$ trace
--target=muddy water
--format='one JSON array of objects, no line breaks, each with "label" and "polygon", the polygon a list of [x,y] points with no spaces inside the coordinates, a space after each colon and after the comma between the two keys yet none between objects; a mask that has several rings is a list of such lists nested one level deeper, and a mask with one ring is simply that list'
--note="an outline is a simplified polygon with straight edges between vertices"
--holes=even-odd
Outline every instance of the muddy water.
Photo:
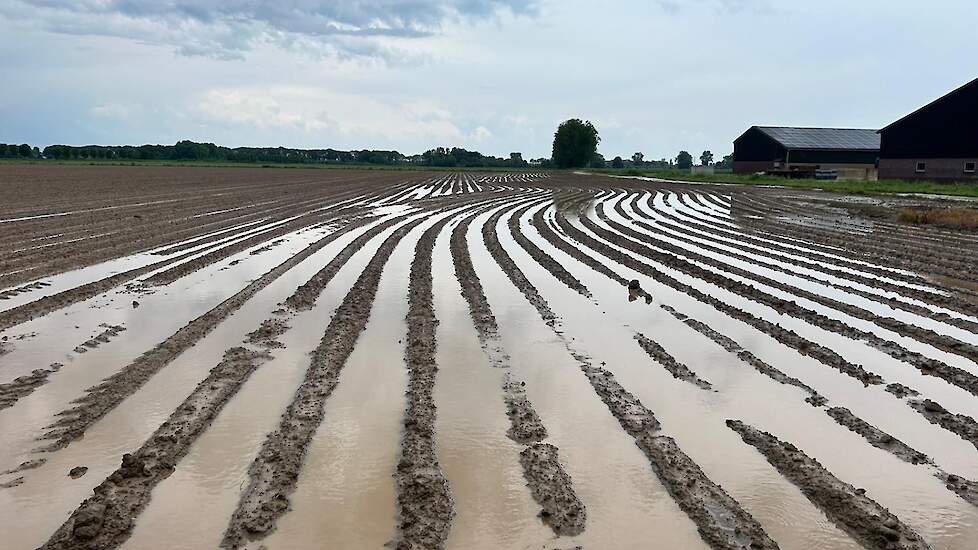
[{"label": "muddy water", "polygon": [[[0,368],[4,381],[56,362],[64,363],[67,367],[50,380],[63,376],[70,370],[79,371],[71,386],[76,392],[107,375],[105,368],[119,366],[160,341],[190,320],[205,312],[262,275],[266,271],[328,233],[329,229],[321,228],[316,230],[291,233],[282,237],[283,242],[260,254],[250,255],[253,251],[265,245],[258,245],[198,271],[163,287],[155,287],[150,294],[129,292],[122,287],[4,331],[13,335],[36,333],[34,337],[16,343],[13,351],[0,359]],[[82,354],[72,350],[102,330],[101,323],[124,325],[128,330],[110,343]],[[110,358],[102,357],[102,353],[113,353]]]},{"label": "muddy water", "polygon": [[[780,314],[767,307],[718,288],[704,281],[695,279],[688,282],[693,286],[733,304],[744,303],[738,306],[770,321],[793,329],[803,336],[835,350],[854,363],[871,365],[871,369],[888,378],[904,383],[927,393],[933,391],[959,401],[967,394],[970,398],[961,403],[971,415],[978,402],[972,403],[969,394],[936,378],[924,376],[911,366],[901,362],[863,343],[852,340],[841,335],[820,329],[800,319]],[[970,361],[934,349],[930,346],[901,337],[868,322],[852,318],[834,310],[798,299],[799,303],[843,321],[855,327],[883,334],[911,349],[920,351],[940,359],[946,359],[949,364],[968,368]],[[790,294],[752,283],[756,287],[784,299],[794,299]],[[647,260],[642,260],[656,265],[663,271],[683,280],[689,278],[680,272],[670,269]],[[607,229],[612,229],[595,217],[591,220]],[[747,279],[731,276],[729,277],[747,283]],[[708,270],[713,270],[708,266],[697,264]]]},{"label": "muddy water", "polygon": [[[54,420],[53,414],[64,409],[87,388],[99,382],[166,338],[189,321],[219,303],[254,279],[321,236],[317,231],[297,236],[261,255],[250,256],[246,250],[238,257],[247,259],[233,269],[223,270],[221,264],[203,269],[149,295],[134,295],[118,289],[91,300],[73,305],[60,312],[31,321],[13,329],[37,332],[37,337],[18,343],[14,351],[0,358],[0,371],[6,381],[36,368],[43,368],[56,361],[66,366],[50,376],[47,383],[12,407],[0,412],[0,425],[6,444],[0,447],[0,468],[7,469],[29,458],[28,453],[39,444],[32,440]],[[100,323],[118,324],[128,328],[109,342],[85,353],[71,351],[101,330]],[[139,308],[132,308],[133,298],[139,301]]]},{"label": "muddy water", "polygon": [[501,394],[503,370],[491,367],[481,347],[454,271],[447,243],[452,227],[447,225],[436,244],[432,261],[435,314],[439,321],[436,359],[440,368],[434,396],[438,409],[436,437],[442,467],[451,485],[456,504],[456,516],[446,548],[487,549],[506,548],[539,547],[554,536],[536,516],[540,508],[529,494],[519,461],[519,453],[523,448],[504,435],[510,426]]},{"label": "muddy water", "polygon": [[[695,246],[674,238],[675,232],[664,227],[657,232],[635,226],[635,230],[644,234],[654,235],[658,239],[722,262],[795,287],[800,289],[858,307],[880,316],[889,317],[970,343],[978,343],[978,335],[957,327],[888,306],[842,290],[789,275]],[[884,329],[872,323],[794,295],[718,269],[695,260],[690,261],[710,271],[719,272],[732,279],[749,284],[779,298],[795,301],[803,307],[842,321],[851,326],[875,333],[886,339],[896,341],[906,348],[973,372],[978,372],[978,365],[967,359]],[[621,223],[628,224],[628,220],[623,218],[607,204],[604,211],[610,218]],[[791,270],[790,265],[767,259],[762,260]],[[834,280],[841,285],[844,281]],[[625,212],[631,211],[626,205]],[[703,242],[702,238],[693,241]]]},{"label": "muddy water", "polygon": [[[714,326],[772,364],[777,365],[791,375],[799,378],[813,386],[821,393],[830,397],[841,391],[847,391],[854,397],[845,405],[851,407],[867,407],[870,414],[856,412],[886,431],[936,458],[945,460],[945,464],[959,468],[966,476],[974,469],[973,448],[952,434],[943,430],[936,430],[921,417],[883,391],[882,387],[872,387],[864,389],[860,383],[806,357],[801,357],[751,328],[738,322],[721,317],[713,322]],[[698,313],[685,312],[703,320],[716,315],[715,310],[705,304],[691,303],[690,307]],[[751,309],[751,303],[737,297],[721,293],[731,304]],[[767,359],[769,353],[782,354],[779,360]],[[655,285],[660,292],[671,293],[671,289]],[[721,328],[714,323],[726,321],[729,327]],[[855,342],[843,340],[844,345],[855,346]],[[646,280],[637,274],[628,272],[631,276]],[[701,290],[710,292],[709,284]],[[774,322],[779,322],[775,315]]]},{"label": "muddy water", "polygon": [[[40,279],[50,284],[50,286],[17,295],[4,300],[0,300],[0,311],[6,310],[51,295],[125,271],[145,266],[166,259],[165,255],[154,255],[154,253],[187,242],[204,238],[196,237],[192,239],[173,243],[144,252],[110,260],[82,268]],[[212,243],[195,245],[170,256],[175,256],[196,250],[201,251],[219,244],[223,244],[234,238],[232,234]],[[250,231],[259,227],[253,223],[236,227],[233,233]]]},{"label": "muddy water", "polygon": [[[909,303],[925,307],[937,312],[942,312],[954,317],[968,319],[974,321],[974,317],[940,307],[889,291],[875,288],[853,281],[836,277],[823,272],[798,266],[791,266],[790,269],[794,272],[817,276],[826,280],[846,285],[854,288],[872,292],[884,297],[895,297]],[[747,247],[747,251],[763,251],[781,257],[803,261],[807,263],[868,277],[877,280],[893,282],[889,279],[865,274],[856,270],[847,269],[793,254],[789,254],[766,247],[757,246],[751,243],[740,243]],[[699,237],[718,244],[738,243],[739,241],[724,234],[712,234],[705,231],[701,226],[687,225],[684,230],[687,235]],[[692,218],[679,209],[671,209],[673,214],[684,220]],[[644,196],[638,206],[639,211],[654,215],[645,204]],[[940,294],[947,293],[936,289],[930,291]],[[915,285],[919,288],[925,288],[920,285]],[[769,257],[764,261],[770,261]]]},{"label": "muddy water", "polygon": [[[651,472],[647,460],[595,393],[576,362],[497,266],[482,242],[480,230],[485,214],[470,227],[469,241],[473,262],[485,288],[486,294],[498,322],[504,348],[510,356],[513,376],[526,382],[527,394],[550,433],[548,441],[560,448],[560,456],[566,471],[572,477],[575,490],[587,508],[588,524],[582,535],[553,543],[562,546],[578,544],[600,547],[624,547],[648,544],[650,540],[666,548],[705,548],[692,522],[685,516]],[[535,541],[526,541],[526,547],[531,547]]]},{"label": "muddy water", "polygon": [[[677,330],[668,314],[641,301],[628,303],[624,288],[606,278],[602,281],[587,276],[589,269],[571,269],[582,265],[557,251],[523,224],[524,233],[585,283],[599,301],[597,305],[561,286],[500,229],[500,239],[527,275],[563,319],[563,329],[575,348],[588,354],[600,365],[614,373],[622,385],[641,399],[662,422],[664,433],[675,437],[681,448],[703,468],[704,472],[744,506],[783,548],[855,548],[844,534],[840,532],[792,486],[775,471],[767,471],[767,463],[744,448],[723,424],[725,417],[717,415],[710,403],[719,395],[675,379],[646,355],[632,338],[633,330],[639,330],[672,352],[672,346],[705,348],[692,331],[683,325]],[[686,365],[719,388],[723,382],[691,360]],[[799,408],[810,407],[792,393],[793,387],[788,393],[793,405]],[[714,363],[725,358],[714,355],[708,359]],[[663,333],[669,333],[669,339],[660,338]],[[645,461],[648,475],[654,475]]]},{"label": "muddy water", "polygon": [[[33,547],[43,542],[89,492],[119,465],[121,455],[137,447],[171,412],[220,359],[226,349],[240,343],[246,333],[254,329],[283,300],[320,268],[343,244],[338,240],[307,259],[260,292],[195,346],[188,350],[157,374],[142,388],[90,428],[85,438],[57,452],[31,456],[25,452],[36,444],[30,441],[49,420],[52,413],[63,408],[84,387],[110,373],[101,373],[94,380],[84,383],[67,379],[63,383],[56,378],[14,407],[0,413],[1,429],[5,436],[12,434],[18,447],[4,462],[5,469],[31,457],[46,456],[49,460],[43,467],[23,473],[25,480],[23,485],[0,492],[0,517],[20,517],[18,524],[2,524],[0,537],[19,542],[12,547]],[[282,260],[267,252],[250,260],[256,265],[268,261],[257,273],[265,271]],[[88,473],[80,479],[68,480],[65,475],[69,469],[80,465],[89,467]],[[26,416],[33,419],[29,425],[21,425],[18,421]],[[60,373],[83,373],[65,368]],[[110,367],[116,368],[125,363],[110,363]],[[166,317],[161,309],[160,318]]]},{"label": "muddy water", "polygon": [[398,457],[407,383],[403,342],[406,332],[408,278],[415,245],[422,232],[438,218],[434,216],[412,231],[399,243],[384,269],[368,323],[340,374],[339,382],[326,404],[325,417],[311,443],[301,471],[297,488],[291,497],[292,510],[278,521],[278,529],[261,543],[271,549],[308,548],[323,546],[325,540],[331,548],[381,548],[395,533],[395,496],[392,476]]},{"label": "muddy water", "polygon": [[[967,342],[978,343],[978,335],[957,327],[882,304],[863,297],[848,293],[840,289],[776,271],[749,262],[695,246],[674,237],[678,235],[697,243],[705,243],[729,252],[783,268],[791,272],[799,272],[817,277],[830,283],[854,287],[868,292],[879,293],[877,289],[841,279],[831,275],[804,269],[766,257],[730,248],[715,239],[694,235],[683,235],[670,228],[660,226],[655,232],[634,225],[635,230],[645,234],[651,234],[664,241],[696,252],[700,254],[781,282],[788,283],[805,290],[862,308],[875,314],[895,318],[904,322],[939,332]],[[606,213],[617,221],[622,222],[621,217],[606,207]],[[629,214],[632,210],[628,204],[623,204],[624,210]],[[659,219],[657,212],[652,215]]]},{"label": "muddy water", "polygon": [[[730,438],[722,420],[751,416],[767,430],[780,434],[817,458],[840,478],[866,488],[869,494],[913,526],[930,541],[940,548],[967,548],[967,541],[978,532],[977,511],[941,486],[928,469],[909,465],[869,445],[860,437],[839,426],[820,410],[803,403],[801,391],[770,381],[656,307],[639,302],[627,303],[624,290],[610,281],[587,276],[585,267],[550,247],[544,248],[588,285],[609,317],[621,324],[592,321],[599,311],[585,299],[547,280],[550,276],[532,264],[531,258],[517,251],[514,256],[528,275],[542,287],[555,310],[564,317],[564,327],[577,345],[604,361],[626,387],[638,395],[659,416],[666,432],[674,435],[685,450],[754,515],[783,547],[850,547],[853,543],[824,519],[803,496],[735,438]],[[630,342],[624,324],[654,338],[680,361],[714,384],[717,393],[706,392],[670,377]],[[684,296],[663,291],[655,296],[681,309],[692,306]],[[705,320],[717,330],[723,330],[711,317]],[[780,368],[783,362],[771,362]]]},{"label": "muddy water", "polygon": [[[335,308],[343,299],[379,244],[391,232],[393,227],[355,254],[326,287],[312,310],[300,312],[288,320],[291,329],[278,340],[286,346],[272,351],[274,359],[260,368],[225,408],[212,425],[198,440],[173,475],[155,489],[150,504],[138,520],[132,537],[125,546],[129,548],[179,548],[216,547],[236,506],[241,486],[247,479],[247,469],[267,433],[276,427],[281,413],[291,399],[309,364],[309,354],[318,344]],[[303,274],[307,279],[363,231],[353,231],[306,261],[311,262]]]}]

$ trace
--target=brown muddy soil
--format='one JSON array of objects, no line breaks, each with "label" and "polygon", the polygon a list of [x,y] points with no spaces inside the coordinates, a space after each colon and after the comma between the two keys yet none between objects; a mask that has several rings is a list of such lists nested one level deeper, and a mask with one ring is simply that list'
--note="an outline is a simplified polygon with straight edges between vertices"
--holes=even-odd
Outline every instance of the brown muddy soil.
[{"label": "brown muddy soil", "polygon": [[[460,537],[469,547],[590,548],[596,532],[609,538],[597,547],[972,549],[978,536],[978,236],[950,229],[908,227],[878,213],[878,207],[926,207],[927,199],[867,199],[777,188],[711,186],[560,173],[475,173],[0,165],[0,538],[14,548],[115,548],[126,543],[148,507],[186,505],[177,494],[151,499],[155,488],[194,471],[195,482],[214,490],[213,508],[202,512],[201,526],[183,526],[225,548],[338,544],[359,538],[361,530],[403,549],[453,548],[453,529],[477,529]],[[390,256],[411,239],[404,341],[384,353],[385,365],[403,366],[408,389],[387,414],[393,431],[366,430],[377,416],[367,409],[351,412],[355,427],[324,423],[342,372],[372,316],[390,314],[373,303]],[[439,439],[440,373],[459,367],[436,339],[454,328],[438,326],[434,269],[453,272],[483,352],[492,387],[466,388],[499,400],[492,419],[453,403],[458,437]],[[290,511],[295,491],[355,490],[376,508],[376,494],[389,505],[382,514],[360,508],[304,535],[279,520]],[[588,445],[591,411],[571,420],[553,412],[595,406],[604,430],[620,431],[627,451],[636,454],[628,470],[589,469],[580,465],[618,461],[601,445]],[[348,457],[380,449],[391,456],[379,475],[369,465],[332,463],[312,441],[328,437]],[[292,379],[278,406],[251,407],[247,380]],[[262,313],[228,341],[206,338],[246,304],[262,304]],[[512,474],[456,480],[441,458],[451,454],[451,464],[511,464]],[[546,350],[536,357],[499,335],[520,335],[521,327],[544,321]],[[181,373],[177,359],[201,345],[213,360],[195,373]],[[154,292],[172,299],[175,323],[146,336],[160,312]],[[153,405],[179,376],[193,376],[168,405]],[[665,490],[615,494],[623,479]],[[402,387],[378,375],[370,383],[400,398]],[[447,245],[452,265],[432,263],[435,244]],[[223,467],[206,463],[230,445],[247,455],[221,458]],[[322,258],[313,255],[346,234],[350,243]],[[187,311],[182,300],[209,299],[208,305]],[[674,545],[673,531],[688,529],[691,539]],[[301,323],[306,315],[321,315],[320,327]],[[645,527],[657,526],[663,540],[650,540]],[[755,457],[750,469],[727,457]],[[628,349],[608,349],[602,333]],[[327,294],[337,308],[316,305]],[[281,540],[265,538],[281,524]],[[514,372],[508,351],[522,359]]]},{"label": "brown muddy soil", "polygon": [[742,436],[743,440],[758,449],[777,470],[793,483],[834,522],[868,548],[891,549],[926,549],[931,548],[918,534],[894,515],[866,495],[864,490],[858,489],[834,476],[819,463],[789,443],[782,441],[770,434],[736,420],[728,420],[727,425]]},{"label": "brown muddy soil", "polygon": [[436,409],[433,394],[438,368],[435,360],[437,320],[434,316],[432,282],[432,254],[436,237],[450,219],[444,218],[425,231],[417,243],[409,277],[407,327],[408,331],[405,349],[405,357],[409,378],[400,457],[394,474],[397,492],[399,534],[394,543],[394,548],[406,550],[426,548],[434,549],[443,548],[454,516],[454,503],[449,483],[440,466],[435,445],[435,423]]},{"label": "brown muddy soil", "polygon": [[340,372],[367,323],[384,265],[400,240],[423,220],[417,219],[400,226],[383,242],[335,313],[323,336],[320,345],[314,350],[305,378],[282,417],[278,428],[267,436],[258,455],[248,470],[249,481],[230,520],[222,542],[222,547],[237,548],[252,540],[261,539],[273,530],[277,519],[289,509],[289,496],[294,490],[307,448],[324,415],[326,400],[337,384]]}]

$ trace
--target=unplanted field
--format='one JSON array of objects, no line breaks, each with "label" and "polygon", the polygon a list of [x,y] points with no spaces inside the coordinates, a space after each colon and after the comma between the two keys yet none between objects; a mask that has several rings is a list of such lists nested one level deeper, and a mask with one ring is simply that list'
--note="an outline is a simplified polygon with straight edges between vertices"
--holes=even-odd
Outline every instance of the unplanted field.
[{"label": "unplanted field", "polygon": [[909,227],[860,207],[866,200],[784,189],[696,185],[563,173],[428,173],[161,167],[64,167],[0,166],[0,187],[14,199],[0,208],[0,510],[4,548],[636,548],[974,548],[978,526],[978,237],[949,228]]}]

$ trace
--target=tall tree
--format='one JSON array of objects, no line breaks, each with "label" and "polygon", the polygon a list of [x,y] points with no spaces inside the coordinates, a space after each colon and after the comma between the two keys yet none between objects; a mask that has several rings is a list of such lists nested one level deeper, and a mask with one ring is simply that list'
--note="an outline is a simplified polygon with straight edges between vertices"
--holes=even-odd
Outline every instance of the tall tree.
[{"label": "tall tree", "polygon": [[644,163],[644,154],[640,152],[635,152],[631,158],[636,167],[641,167]]},{"label": "tall tree", "polygon": [[693,159],[690,153],[682,149],[676,158],[676,164],[679,169],[689,169],[692,165]]},{"label": "tall tree", "polygon": [[623,160],[620,156],[616,156],[612,161],[612,167],[616,169],[620,169],[624,167]]},{"label": "tall tree", "polygon": [[702,152],[700,158],[702,166],[710,166],[713,162],[714,155],[711,151],[707,150]]},{"label": "tall tree", "polygon": [[555,164],[561,168],[577,168],[586,166],[595,157],[597,145],[600,141],[597,130],[589,121],[585,122],[578,119],[570,119],[560,124],[554,136],[552,157]]}]

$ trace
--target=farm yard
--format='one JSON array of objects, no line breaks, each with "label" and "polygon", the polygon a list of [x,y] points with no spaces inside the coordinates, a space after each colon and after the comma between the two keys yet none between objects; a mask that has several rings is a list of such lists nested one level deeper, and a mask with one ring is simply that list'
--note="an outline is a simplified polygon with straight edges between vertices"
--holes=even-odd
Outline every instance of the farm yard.
[{"label": "farm yard", "polygon": [[867,215],[876,208],[927,206],[928,199],[854,197],[794,189],[694,184],[560,172],[424,172],[420,171],[7,165],[0,172],[0,392],[0,538],[5,548],[548,548],[974,549],[978,527],[978,234]]}]

